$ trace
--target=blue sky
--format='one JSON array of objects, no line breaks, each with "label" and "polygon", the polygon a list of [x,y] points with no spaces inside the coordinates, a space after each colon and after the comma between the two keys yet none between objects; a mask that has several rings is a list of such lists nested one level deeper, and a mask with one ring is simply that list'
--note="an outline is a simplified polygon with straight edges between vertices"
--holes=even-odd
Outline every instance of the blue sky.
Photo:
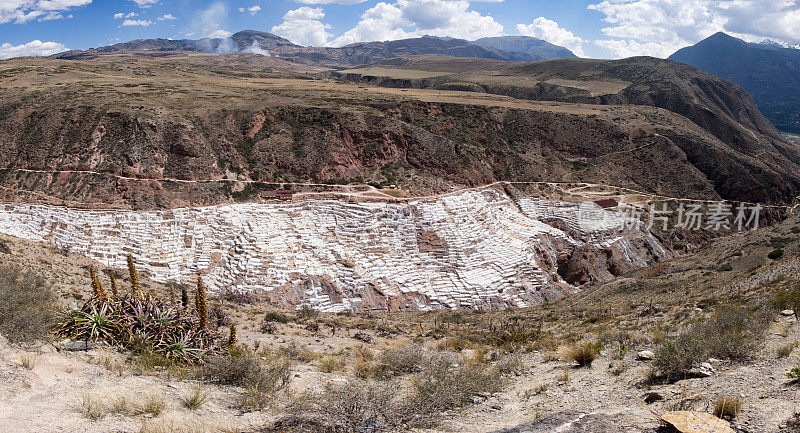
[{"label": "blue sky", "polygon": [[82,49],[140,38],[199,38],[207,36],[223,36],[244,29],[271,31],[302,45],[324,45],[337,46],[360,41],[397,39],[427,34],[475,39],[479,37],[522,34],[541,38],[566,47],[584,57],[613,58],[640,55],[667,56],[679,48],[696,42],[718,31],[724,31],[751,41],[770,39],[792,45],[800,43],[800,0],[607,0],[603,1],[549,0],[253,0],[245,1],[179,0],[0,0],[0,59],[21,55],[46,55],[64,49]]}]

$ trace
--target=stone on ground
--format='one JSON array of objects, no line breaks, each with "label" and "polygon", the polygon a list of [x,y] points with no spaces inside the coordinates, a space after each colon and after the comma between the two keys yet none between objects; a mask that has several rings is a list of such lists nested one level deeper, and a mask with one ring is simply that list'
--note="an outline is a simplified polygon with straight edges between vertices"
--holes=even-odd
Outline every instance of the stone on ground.
[{"label": "stone on ground", "polygon": [[734,433],[734,430],[730,427],[729,423],[711,414],[699,412],[687,411],[673,411],[664,413],[662,420],[666,422],[682,433]]}]

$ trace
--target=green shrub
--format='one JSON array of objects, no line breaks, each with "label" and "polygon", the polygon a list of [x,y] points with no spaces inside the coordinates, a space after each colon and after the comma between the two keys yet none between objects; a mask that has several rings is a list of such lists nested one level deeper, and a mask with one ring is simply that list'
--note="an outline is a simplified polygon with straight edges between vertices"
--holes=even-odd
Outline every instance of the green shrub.
[{"label": "green shrub", "polygon": [[14,266],[0,265],[0,334],[2,334],[12,342],[28,342],[46,337],[54,324],[55,314],[53,307],[55,301],[55,294],[48,284],[39,276]]},{"label": "green shrub", "polygon": [[781,259],[784,255],[784,250],[782,249],[775,249],[768,254],[768,258],[772,260],[776,260]]}]

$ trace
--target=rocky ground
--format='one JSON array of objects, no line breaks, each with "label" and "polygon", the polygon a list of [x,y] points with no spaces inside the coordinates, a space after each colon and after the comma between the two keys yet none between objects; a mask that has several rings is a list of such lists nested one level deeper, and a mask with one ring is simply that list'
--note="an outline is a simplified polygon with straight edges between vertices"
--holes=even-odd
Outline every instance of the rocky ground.
[{"label": "rocky ground", "polygon": [[[519,370],[504,377],[505,388],[501,392],[475,397],[475,405],[443,414],[439,425],[419,432],[489,432],[502,429],[509,432],[580,431],[636,432],[656,431],[662,426],[661,415],[670,410],[710,411],[719,396],[740,396],[744,404],[733,425],[741,432],[774,432],[797,411],[800,398],[797,385],[790,383],[785,375],[797,362],[794,355],[777,358],[776,349],[800,338],[800,327],[794,317],[780,317],[773,325],[764,347],[752,360],[740,365],[713,361],[714,372],[710,377],[682,380],[672,384],[645,385],[651,361],[636,360],[636,350],[629,350],[620,357],[613,348],[606,349],[590,368],[578,368],[567,362],[550,358],[546,352],[535,351],[516,355],[520,363]],[[281,417],[284,403],[304,391],[321,389],[325,383],[340,381],[352,374],[347,364],[341,371],[321,372],[317,361],[299,362],[292,367],[292,381],[287,391],[276,396],[276,401],[263,411],[243,413],[234,406],[241,389],[210,384],[201,384],[208,400],[200,409],[192,410],[183,407],[183,400],[191,396],[200,381],[166,370],[149,370],[131,363],[126,355],[106,348],[75,352],[57,350],[52,343],[24,347],[11,346],[4,340],[0,349],[0,422],[6,432],[102,432],[173,431],[178,432],[259,431]],[[404,344],[406,339],[377,338],[373,343],[366,344],[352,338],[353,332],[338,337],[313,335],[300,326],[288,325],[272,336],[250,330],[243,332],[245,341],[274,349],[282,346],[295,345],[319,356],[326,353],[334,357],[363,345],[377,350]],[[86,410],[87,399],[109,403],[118,398],[126,399],[124,410],[94,419]],[[138,413],[137,405],[154,395],[165,406],[160,413]],[[578,418],[583,420],[572,429],[552,430]],[[576,430],[583,424],[608,427],[604,430]],[[652,346],[644,339],[635,349],[647,349]],[[461,354],[469,358],[471,349],[465,349]]]}]

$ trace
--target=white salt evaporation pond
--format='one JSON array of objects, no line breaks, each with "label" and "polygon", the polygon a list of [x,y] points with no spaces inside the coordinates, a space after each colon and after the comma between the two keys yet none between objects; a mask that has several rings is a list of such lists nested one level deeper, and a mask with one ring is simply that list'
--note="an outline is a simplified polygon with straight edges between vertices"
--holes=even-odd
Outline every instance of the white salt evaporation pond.
[{"label": "white salt evaporation pond", "polygon": [[193,284],[199,272],[210,291],[265,291],[272,302],[286,306],[309,304],[322,311],[389,309],[492,308],[531,306],[576,289],[559,276],[557,264],[579,249],[596,248],[615,258],[617,268],[633,269],[670,255],[640,223],[621,228],[622,215],[597,209],[604,218],[590,221],[580,217],[579,205],[533,198],[513,199],[497,188],[484,188],[455,193],[428,200],[405,203],[348,203],[332,200],[301,200],[286,204],[254,203],[155,211],[96,211],[35,204],[0,204],[0,232],[22,238],[43,241],[85,255],[109,267],[125,270],[127,253],[132,253],[140,270],[156,280]]}]

